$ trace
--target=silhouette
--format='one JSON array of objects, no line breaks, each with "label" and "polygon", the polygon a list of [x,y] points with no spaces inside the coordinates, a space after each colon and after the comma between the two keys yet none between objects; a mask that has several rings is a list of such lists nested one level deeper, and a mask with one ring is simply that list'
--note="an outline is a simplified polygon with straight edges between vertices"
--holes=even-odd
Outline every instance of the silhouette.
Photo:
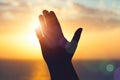
[{"label": "silhouette", "polygon": [[39,29],[36,30],[37,35],[41,46],[42,52],[42,54],[46,62],[50,73],[51,79],[52,80],[79,80],[79,79],[74,69],[71,61],[77,47],[78,41],[79,41],[82,30],[82,28],[80,28],[76,31],[72,40],[70,41],[72,42],[68,42],[64,36],[62,32],[61,27],[57,18],[54,12],[52,11],[48,12],[50,11],[44,10],[42,15],[39,16],[39,18],[42,28],[41,26],[41,30]]}]

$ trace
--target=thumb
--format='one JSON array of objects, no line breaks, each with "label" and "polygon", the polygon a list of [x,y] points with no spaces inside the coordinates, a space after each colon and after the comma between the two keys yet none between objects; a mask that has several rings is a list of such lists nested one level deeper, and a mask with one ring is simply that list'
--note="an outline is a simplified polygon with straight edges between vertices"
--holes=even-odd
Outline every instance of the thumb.
[{"label": "thumb", "polygon": [[78,28],[80,29],[77,29],[71,41],[71,43],[76,42],[78,44],[81,34],[82,30],[82,28]]},{"label": "thumb", "polygon": [[71,53],[73,57],[73,55],[77,47],[78,41],[79,41],[82,30],[82,28],[80,28],[78,29],[77,30],[74,35],[71,41],[68,45],[67,49],[68,53]]}]

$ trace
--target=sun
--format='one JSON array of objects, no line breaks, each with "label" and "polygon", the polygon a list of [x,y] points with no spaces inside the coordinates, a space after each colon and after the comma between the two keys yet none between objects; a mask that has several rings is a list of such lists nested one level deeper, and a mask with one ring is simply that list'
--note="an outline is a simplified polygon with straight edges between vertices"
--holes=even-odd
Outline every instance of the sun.
[{"label": "sun", "polygon": [[41,28],[41,25],[39,21],[37,20],[35,21],[30,24],[32,26],[29,26],[33,29],[36,29]]},{"label": "sun", "polygon": [[33,47],[31,48],[38,51],[39,49],[41,51],[39,40],[36,33],[36,31],[38,28],[40,32],[41,30],[43,37],[44,37],[41,26],[40,22],[37,20],[33,20],[35,21],[31,21],[28,26],[27,29],[28,32],[24,35],[24,38],[26,42],[27,40],[27,45],[29,45],[29,47]]},{"label": "sun", "polygon": [[41,29],[40,23],[36,22],[34,22],[30,23],[30,25],[28,26],[28,30],[29,29],[27,34],[26,35],[25,39],[27,40],[25,41],[29,41],[26,43],[30,43],[30,44],[39,48],[40,45],[36,34],[36,29]]},{"label": "sun", "polygon": [[35,46],[38,47],[39,47],[39,42],[35,32],[32,32],[27,35],[27,40],[29,44],[30,42],[30,44]]}]

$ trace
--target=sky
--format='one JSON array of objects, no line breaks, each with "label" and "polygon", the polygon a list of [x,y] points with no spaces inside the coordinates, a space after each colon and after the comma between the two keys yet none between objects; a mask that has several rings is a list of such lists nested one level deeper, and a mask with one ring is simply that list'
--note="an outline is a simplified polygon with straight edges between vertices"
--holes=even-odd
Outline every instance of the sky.
[{"label": "sky", "polygon": [[73,59],[120,59],[120,30],[120,0],[0,0],[0,59],[40,59],[42,58],[41,49],[35,33],[35,28],[39,26],[40,24],[38,18],[39,14],[41,14],[44,9],[56,11],[55,12],[59,20],[65,37],[70,41],[74,33],[77,28],[82,27],[83,29],[82,35],[78,45],[78,47],[74,56]]}]

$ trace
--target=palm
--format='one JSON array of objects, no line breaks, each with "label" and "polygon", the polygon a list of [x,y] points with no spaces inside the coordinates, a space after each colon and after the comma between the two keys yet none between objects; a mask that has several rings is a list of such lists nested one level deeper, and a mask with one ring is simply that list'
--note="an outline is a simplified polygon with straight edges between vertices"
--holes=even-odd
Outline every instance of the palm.
[{"label": "palm", "polygon": [[75,35],[72,40],[71,42],[68,42],[63,35],[60,25],[56,17],[56,16],[53,11],[47,12],[49,11],[44,10],[43,13],[43,15],[40,15],[40,23],[41,21],[43,36],[40,31],[37,32],[38,38],[39,38],[42,50],[42,53],[45,60],[48,64],[61,62],[70,61],[71,61],[71,59],[76,49],[78,41],[79,41],[80,35],[82,30],[81,28],[76,31]]}]

